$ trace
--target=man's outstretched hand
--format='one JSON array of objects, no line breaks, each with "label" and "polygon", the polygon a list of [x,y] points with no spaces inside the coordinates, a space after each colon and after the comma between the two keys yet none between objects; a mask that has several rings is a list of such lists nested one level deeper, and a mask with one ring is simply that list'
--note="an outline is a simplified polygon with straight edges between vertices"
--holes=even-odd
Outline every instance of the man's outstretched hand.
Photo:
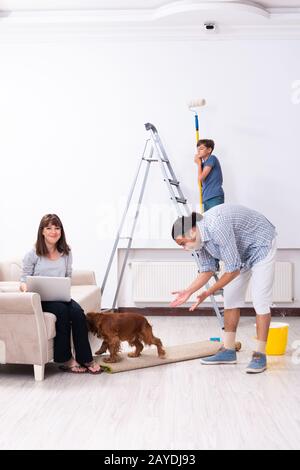
[{"label": "man's outstretched hand", "polygon": [[172,295],[176,295],[177,293],[177,296],[173,302],[171,302],[170,306],[172,307],[176,307],[186,303],[189,298],[191,294],[191,293],[185,290],[183,291],[178,291],[172,292]]},{"label": "man's outstretched hand", "polygon": [[193,304],[189,310],[190,311],[194,311],[208,296],[207,292],[205,292],[207,291],[203,292],[198,296],[197,297],[197,302]]}]

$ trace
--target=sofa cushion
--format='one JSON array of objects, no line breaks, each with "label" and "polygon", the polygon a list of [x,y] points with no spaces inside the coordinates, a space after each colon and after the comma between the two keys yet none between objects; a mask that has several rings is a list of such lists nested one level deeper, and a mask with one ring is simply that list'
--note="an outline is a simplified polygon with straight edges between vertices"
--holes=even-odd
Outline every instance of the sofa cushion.
[{"label": "sofa cushion", "polygon": [[53,314],[49,312],[44,312],[45,323],[46,325],[47,335],[48,341],[56,336],[56,330],[55,326],[56,322],[56,316]]},{"label": "sofa cushion", "polygon": [[9,261],[0,263],[0,281],[18,281],[20,278],[22,270],[22,261],[20,260],[16,260],[14,261]]}]

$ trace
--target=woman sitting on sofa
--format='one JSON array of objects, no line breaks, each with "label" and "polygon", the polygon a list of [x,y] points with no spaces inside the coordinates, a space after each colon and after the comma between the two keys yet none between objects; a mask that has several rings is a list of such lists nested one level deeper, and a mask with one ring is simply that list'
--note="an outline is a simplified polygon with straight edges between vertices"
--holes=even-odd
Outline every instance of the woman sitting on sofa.
[{"label": "woman sitting on sofa", "polygon": [[[101,372],[100,367],[93,359],[88,337],[88,331],[84,312],[78,303],[72,300],[70,302],[42,301],[42,307],[43,311],[52,312],[56,317],[56,335],[54,339],[54,361],[58,363],[62,363],[60,369],[67,372],[79,373],[89,372],[93,374],[97,374]],[[23,260],[23,269],[20,288],[23,292],[27,292],[26,276],[42,276],[71,277],[72,271],[72,254],[70,248],[67,243],[62,223],[58,216],[54,214],[47,214],[42,219],[39,226],[35,248],[26,254]],[[72,356],[71,347],[71,330],[72,333],[76,359]]]}]

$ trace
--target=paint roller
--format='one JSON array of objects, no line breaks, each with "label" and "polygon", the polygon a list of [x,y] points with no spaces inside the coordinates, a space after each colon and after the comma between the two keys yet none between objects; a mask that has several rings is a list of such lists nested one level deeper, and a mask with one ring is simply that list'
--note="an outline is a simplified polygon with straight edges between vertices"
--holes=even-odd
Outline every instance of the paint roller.
[{"label": "paint roller", "polygon": [[[193,100],[189,102],[188,106],[190,110],[190,111],[194,113],[195,131],[196,141],[196,145],[199,140],[199,123],[198,108],[202,107],[206,105],[206,100],[202,98],[198,98],[200,99]],[[202,190],[202,185],[201,181],[199,181],[199,185],[200,203],[200,213],[203,213],[203,209]]]}]

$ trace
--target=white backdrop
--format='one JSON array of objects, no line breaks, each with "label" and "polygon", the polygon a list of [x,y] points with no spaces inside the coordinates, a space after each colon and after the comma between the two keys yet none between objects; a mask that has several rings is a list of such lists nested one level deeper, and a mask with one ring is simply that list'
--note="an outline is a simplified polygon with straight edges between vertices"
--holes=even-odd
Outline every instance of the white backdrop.
[{"label": "white backdrop", "polygon": [[[23,255],[34,243],[39,220],[46,212],[57,212],[63,220],[69,242],[73,248],[76,267],[92,267],[102,277],[120,213],[146,138],[144,123],[150,121],[157,126],[184,191],[191,203],[196,207],[198,200],[194,154],[194,130],[193,115],[188,111],[187,101],[204,96],[209,104],[200,114],[200,128],[202,137],[214,138],[216,142],[215,152],[223,167],[226,201],[244,204],[262,212],[277,226],[280,248],[300,248],[299,178],[299,117],[300,42],[295,40],[269,41],[178,41],[103,42],[86,38],[83,43],[5,44],[0,45],[0,130],[1,179],[0,196],[2,229],[0,233],[1,259]],[[166,190],[156,169],[152,172],[145,198],[146,205],[137,230],[137,240],[144,246],[174,246],[168,236],[173,217]]]}]

